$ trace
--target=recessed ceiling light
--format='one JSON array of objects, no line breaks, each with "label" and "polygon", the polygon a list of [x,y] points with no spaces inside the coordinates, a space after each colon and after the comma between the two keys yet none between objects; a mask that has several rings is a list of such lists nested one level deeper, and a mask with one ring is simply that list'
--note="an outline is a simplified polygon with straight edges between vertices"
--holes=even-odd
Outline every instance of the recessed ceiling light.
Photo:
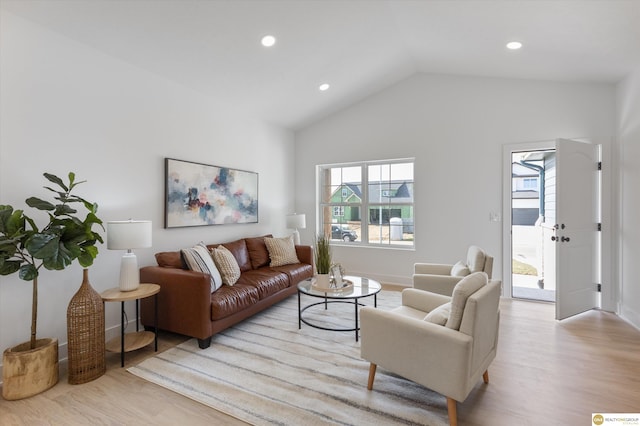
[{"label": "recessed ceiling light", "polygon": [[276,39],[274,36],[270,35],[265,35],[261,40],[261,44],[266,47],[270,47],[274,45],[276,43]]},{"label": "recessed ceiling light", "polygon": [[323,83],[317,88],[321,91],[327,91],[330,87],[331,86],[327,83]]},{"label": "recessed ceiling light", "polygon": [[513,41],[506,44],[506,47],[511,50],[517,50],[521,48],[522,47],[522,43],[517,41]]}]

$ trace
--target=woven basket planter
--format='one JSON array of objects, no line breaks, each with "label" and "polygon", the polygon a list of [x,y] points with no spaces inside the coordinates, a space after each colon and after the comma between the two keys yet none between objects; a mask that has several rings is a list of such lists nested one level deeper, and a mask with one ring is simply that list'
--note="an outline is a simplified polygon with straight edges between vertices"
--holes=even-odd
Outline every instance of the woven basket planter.
[{"label": "woven basket planter", "polygon": [[67,312],[68,356],[68,383],[73,384],[82,384],[93,380],[101,376],[106,372],[105,349],[105,332],[104,305],[101,297],[90,285],[88,275],[88,269],[83,269],[83,281],[80,288],[70,301]]}]

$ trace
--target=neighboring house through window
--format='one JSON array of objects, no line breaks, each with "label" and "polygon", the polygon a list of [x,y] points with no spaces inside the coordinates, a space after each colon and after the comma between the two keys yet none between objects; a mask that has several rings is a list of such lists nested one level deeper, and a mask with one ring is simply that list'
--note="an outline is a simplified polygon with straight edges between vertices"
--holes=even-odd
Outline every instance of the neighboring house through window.
[{"label": "neighboring house through window", "polygon": [[344,164],[318,165],[318,182],[320,198],[318,202],[319,232],[327,235],[331,235],[331,239],[357,244],[414,247],[414,159],[401,159],[399,160],[372,161]]}]

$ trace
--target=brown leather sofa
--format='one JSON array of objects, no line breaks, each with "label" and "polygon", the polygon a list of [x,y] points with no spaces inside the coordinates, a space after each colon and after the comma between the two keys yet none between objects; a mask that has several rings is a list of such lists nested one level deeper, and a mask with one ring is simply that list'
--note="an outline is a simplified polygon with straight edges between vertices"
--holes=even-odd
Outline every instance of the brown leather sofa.
[{"label": "brown leather sofa", "polygon": [[[140,280],[144,283],[156,283],[162,287],[158,295],[158,329],[165,330],[197,338],[199,347],[203,349],[209,347],[213,335],[296,293],[299,282],[313,276],[313,261],[312,248],[308,246],[296,246],[297,256],[301,263],[275,267],[269,267],[270,259],[263,237],[252,237],[222,244],[233,254],[241,270],[241,275],[237,283],[232,286],[224,285],[211,294],[210,275],[188,270],[180,251],[170,252],[160,252],[155,255],[158,265],[143,267],[140,271]],[[153,327],[155,321],[154,298],[141,299],[141,322],[146,328]],[[210,249],[219,245],[206,245]]]}]

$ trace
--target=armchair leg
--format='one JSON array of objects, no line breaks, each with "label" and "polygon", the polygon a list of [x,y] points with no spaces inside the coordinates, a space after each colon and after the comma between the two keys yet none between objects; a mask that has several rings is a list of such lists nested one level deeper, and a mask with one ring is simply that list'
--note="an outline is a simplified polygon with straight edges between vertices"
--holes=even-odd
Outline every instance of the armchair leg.
[{"label": "armchair leg", "polygon": [[449,422],[450,426],[457,426],[457,402],[453,398],[447,397],[447,402],[448,412]]},{"label": "armchair leg", "polygon": [[367,389],[372,391],[377,365],[373,363],[370,364],[370,365],[368,381]]},{"label": "armchair leg", "polygon": [[485,384],[488,384],[489,383],[489,379],[488,370],[486,370],[483,374],[483,380]]}]

